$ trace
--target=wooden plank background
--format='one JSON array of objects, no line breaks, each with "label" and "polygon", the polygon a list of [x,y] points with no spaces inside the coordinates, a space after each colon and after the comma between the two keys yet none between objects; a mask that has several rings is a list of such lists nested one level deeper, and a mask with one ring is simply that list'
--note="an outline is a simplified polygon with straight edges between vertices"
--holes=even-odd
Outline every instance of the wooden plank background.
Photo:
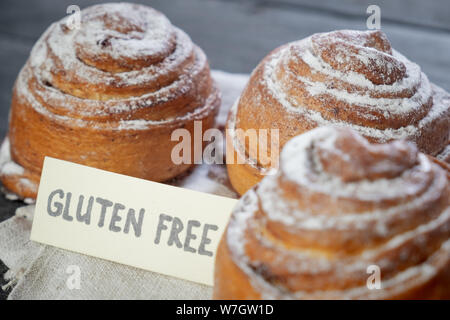
[{"label": "wooden plank background", "polygon": [[[153,1],[134,1],[152,6],[166,14],[173,23],[187,32],[198,45],[202,47],[208,56],[212,68],[235,72],[249,73],[271,49],[287,42],[305,37],[313,33],[342,29],[366,29],[366,9],[369,4],[377,4],[381,7],[382,30],[386,32],[395,48],[420,65],[430,79],[450,91],[450,0],[383,0],[379,1],[369,0],[245,0],[155,0]],[[70,0],[43,0],[39,1],[11,0],[1,0],[0,8],[0,139],[6,134],[8,125],[8,115],[11,96],[11,88],[20,69],[26,60],[34,43],[50,24],[66,15],[66,8],[73,3],[83,8],[102,1]],[[12,215],[14,211],[22,203],[9,201],[0,194],[0,222]],[[7,270],[0,262],[0,274]]]},{"label": "wooden plank background", "polygon": [[289,5],[297,8],[314,9],[322,13],[326,12],[340,16],[359,17],[364,13],[369,5],[375,4],[380,6],[382,12],[383,20],[390,23],[398,23],[406,25],[422,26],[423,27],[441,29],[446,31],[450,31],[450,5],[448,0],[383,0],[379,1],[367,0],[319,0],[271,0],[266,2],[279,7]]}]

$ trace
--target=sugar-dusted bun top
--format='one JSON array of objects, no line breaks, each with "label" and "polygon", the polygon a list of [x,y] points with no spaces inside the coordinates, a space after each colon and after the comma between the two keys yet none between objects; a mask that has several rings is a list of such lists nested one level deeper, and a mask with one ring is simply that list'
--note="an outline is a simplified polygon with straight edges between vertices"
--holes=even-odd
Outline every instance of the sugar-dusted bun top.
[{"label": "sugar-dusted bun top", "polygon": [[299,41],[291,42],[272,51],[255,69],[248,84],[234,108],[229,126],[245,130],[253,128],[264,129],[280,129],[280,141],[282,146],[293,137],[316,127],[329,125],[350,128],[374,142],[385,142],[401,139],[406,139],[416,143],[420,151],[435,155],[447,146],[450,129],[450,95],[442,89],[431,83],[418,65],[393,49],[386,35],[381,31],[340,30],[326,33],[318,33]]},{"label": "sugar-dusted bun top", "polygon": [[313,35],[311,39],[313,53],[320,58],[334,69],[343,72],[354,72],[361,75],[376,85],[391,85],[405,77],[406,73],[406,65],[399,59],[394,57],[392,49],[389,41],[384,33],[380,31],[370,31],[366,32],[350,31],[337,31],[329,33]]},{"label": "sugar-dusted bun top", "polygon": [[[96,6],[83,11],[80,28],[74,36],[74,45],[77,57],[86,64],[93,66],[100,69],[112,72],[129,71],[143,68],[159,62],[172,53],[176,46],[176,35],[175,30],[168,19],[161,13],[149,7],[130,4],[109,4]],[[62,29],[68,31],[63,23]]]},{"label": "sugar-dusted bun top", "polygon": [[64,121],[77,121],[78,125],[86,125],[84,121],[95,121],[94,126],[123,129],[144,129],[151,126],[173,124],[196,116],[218,102],[218,92],[211,77],[208,62],[202,50],[194,44],[186,33],[172,25],[163,14],[147,6],[127,3],[112,3],[97,5],[84,9],[79,13],[81,18],[79,26],[71,21],[69,16],[51,25],[36,43],[16,83],[18,97],[34,107],[40,112]]},{"label": "sugar-dusted bun top", "polygon": [[[321,172],[340,179],[344,182],[354,182],[364,180],[374,181],[381,178],[396,178],[409,169],[416,165],[419,161],[417,148],[411,143],[403,141],[396,141],[385,144],[371,144],[364,138],[352,131],[347,129],[338,128],[331,130],[321,129],[314,132],[319,135],[314,141],[309,141],[310,144],[305,151],[299,151],[301,142],[293,143],[287,143],[283,156],[284,169],[294,171],[285,173],[295,178],[296,166],[306,166],[305,170],[312,169],[311,172],[321,171]],[[313,162],[299,164],[289,158],[302,159],[298,154],[302,152],[309,153]],[[311,136],[315,135],[311,132]]]},{"label": "sugar-dusted bun top", "polygon": [[294,107],[305,105],[330,119],[337,117],[355,124],[382,129],[403,127],[422,119],[429,111],[433,104],[432,91],[427,77],[421,72],[420,67],[392,49],[386,35],[380,31],[356,31],[345,30],[321,34],[316,34],[304,40],[292,44],[282,54],[274,67],[275,77],[279,91],[283,91],[295,103]]},{"label": "sugar-dusted bun top", "polygon": [[[284,146],[280,160],[280,168],[276,174],[265,177],[260,184],[245,194],[234,211],[226,234],[228,247],[234,261],[249,278],[253,287],[264,298],[383,298],[399,297],[428,283],[435,276],[444,272],[450,258],[450,187],[446,171],[427,156],[418,152],[414,144],[404,141],[398,141],[385,144],[373,144],[350,129],[333,127],[320,127],[292,139]],[[370,290],[366,287],[367,267],[377,265],[381,271],[383,290]]]},{"label": "sugar-dusted bun top", "polygon": [[[411,210],[416,210],[418,205],[435,200],[436,195],[448,193],[448,183],[445,171],[423,154],[419,153],[415,145],[405,141],[396,141],[384,144],[372,144],[352,130],[344,128],[320,127],[295,138],[288,142],[281,153],[280,162],[280,169],[277,175],[264,179],[255,192],[261,196],[262,209],[266,208],[269,215],[277,218],[295,219],[297,210],[306,213],[299,218],[300,225],[305,217],[322,220],[326,223],[334,222],[351,225],[370,212],[392,208],[396,206],[409,204]],[[382,224],[384,216],[377,223],[379,228],[366,231],[365,237],[373,236],[372,240],[380,239],[379,229],[388,230],[388,226]],[[296,210],[281,210],[278,203],[290,203]],[[350,216],[354,214],[354,219],[340,220],[338,216]],[[435,203],[443,209],[447,208],[448,202]],[[352,250],[352,246],[341,243],[343,250]],[[355,243],[357,247],[367,246],[369,243]],[[328,244],[332,247],[339,245],[338,241]],[[408,211],[405,206],[403,214]],[[363,219],[361,223],[368,222]]]}]

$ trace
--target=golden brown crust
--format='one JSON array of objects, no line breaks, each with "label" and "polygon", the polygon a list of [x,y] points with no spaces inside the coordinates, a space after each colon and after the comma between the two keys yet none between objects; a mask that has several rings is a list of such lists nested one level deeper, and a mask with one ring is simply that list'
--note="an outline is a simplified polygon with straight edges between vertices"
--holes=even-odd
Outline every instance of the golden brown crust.
[{"label": "golden brown crust", "polygon": [[[363,32],[346,30],[314,35],[308,38],[279,47],[264,58],[254,71],[234,110],[236,117],[228,122],[228,128],[247,130],[252,129],[279,129],[281,147],[294,136],[323,125],[334,125],[352,128],[373,142],[381,143],[397,139],[407,139],[416,143],[421,151],[435,156],[448,145],[450,126],[450,95],[442,89],[430,83],[419,67],[391,48],[390,43],[381,31],[369,31]],[[245,174],[254,171],[246,164],[246,168],[238,169],[233,165],[228,165],[231,182],[241,194],[254,185],[254,179],[247,179]],[[243,154],[252,154],[248,144],[238,140],[235,145],[242,144],[245,150]],[[259,165],[259,171],[268,166]],[[263,174],[259,174],[258,180],[262,180]],[[239,153],[239,149],[229,151]],[[253,159],[257,164],[260,159]]]},{"label": "golden brown crust", "polygon": [[[267,177],[243,196],[234,211],[219,247],[216,259],[214,297],[220,299],[444,299],[450,298],[450,195],[449,172],[444,163],[418,152],[414,144],[396,140],[388,144],[372,144],[351,130],[341,128],[321,127],[294,138],[282,150],[279,173]],[[381,289],[370,290],[366,285],[369,275],[366,269],[374,265],[380,269]]]},{"label": "golden brown crust", "polygon": [[[2,172],[1,179],[6,188],[22,196],[35,198],[44,156],[49,156],[115,172],[155,181],[164,181],[174,177],[190,168],[190,164],[175,165],[171,159],[171,150],[179,141],[171,141],[171,133],[178,128],[186,128],[193,137],[194,121],[202,121],[202,132],[213,126],[220,102],[218,90],[211,77],[207,60],[202,50],[193,44],[184,32],[171,25],[164,15],[146,6],[121,3],[94,6],[81,11],[82,22],[79,29],[70,29],[64,19],[50,26],[35,45],[29,59],[21,71],[14,87],[11,108],[9,137],[12,160],[24,169],[20,173]],[[18,183],[26,180],[29,187]]]}]

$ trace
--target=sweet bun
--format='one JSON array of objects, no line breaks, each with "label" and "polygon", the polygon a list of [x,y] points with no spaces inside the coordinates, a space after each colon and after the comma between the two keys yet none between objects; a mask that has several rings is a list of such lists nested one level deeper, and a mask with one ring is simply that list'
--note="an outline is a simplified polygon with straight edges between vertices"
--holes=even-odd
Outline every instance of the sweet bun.
[{"label": "sweet bun", "polygon": [[[219,299],[450,299],[450,195],[449,172],[445,164],[418,151],[412,142],[396,141],[384,144],[372,144],[357,133],[347,128],[320,127],[294,138],[286,144],[281,154],[279,171],[274,175],[269,175],[242,197],[234,210],[217,252],[215,270],[214,298]],[[366,285],[375,285],[376,278],[368,279],[378,269],[379,288]]]},{"label": "sweet bun", "polygon": [[194,121],[201,121],[203,132],[213,126],[220,102],[219,92],[211,77],[207,59],[202,50],[193,43],[187,34],[172,25],[162,13],[143,5],[120,3],[96,5],[81,11],[81,23],[79,27],[69,26],[67,18],[51,25],[36,43],[27,62],[20,72],[14,87],[11,107],[9,137],[11,161],[0,174],[2,183],[6,188],[22,197],[36,197],[44,156],[48,156],[132,176],[155,181],[166,181],[189,169],[191,164],[175,164],[171,159],[171,150],[179,141],[171,141],[171,133],[178,128],[185,128],[193,135]]},{"label": "sweet bun", "polygon": [[382,143],[399,139],[406,139],[416,143],[420,151],[435,156],[439,156],[441,160],[449,160],[450,102],[450,95],[441,88],[431,83],[418,65],[412,62],[392,48],[385,34],[380,31],[360,31],[344,30],[327,33],[315,34],[305,39],[287,44],[274,50],[257,66],[240,98],[231,110],[227,126],[229,135],[228,152],[230,157],[244,158],[248,160],[244,165],[233,163],[228,164],[228,170],[231,181],[236,190],[242,194],[262,178],[266,173],[268,166],[261,163],[260,158],[250,158],[254,151],[248,143],[234,133],[239,129],[245,131],[252,129],[278,129],[280,148],[293,137],[319,126],[332,125],[351,128],[373,142]]}]

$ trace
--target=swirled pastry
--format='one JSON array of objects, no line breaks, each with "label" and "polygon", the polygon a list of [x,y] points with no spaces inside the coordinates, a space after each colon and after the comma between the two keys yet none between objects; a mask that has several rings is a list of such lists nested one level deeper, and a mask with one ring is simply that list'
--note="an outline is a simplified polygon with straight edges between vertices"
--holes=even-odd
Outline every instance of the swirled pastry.
[{"label": "swirled pastry", "polygon": [[381,143],[397,139],[405,139],[415,142],[421,151],[434,156],[442,152],[441,160],[450,160],[449,152],[442,151],[448,146],[450,126],[450,95],[442,89],[431,83],[418,65],[410,61],[392,48],[385,34],[380,31],[353,31],[347,30],[313,35],[303,40],[287,44],[271,52],[255,69],[246,88],[230,113],[228,124],[229,142],[227,151],[235,157],[247,160],[245,165],[228,164],[228,169],[231,181],[236,190],[242,194],[262,178],[268,168],[258,159],[251,159],[251,154],[256,154],[248,142],[236,136],[235,132],[238,128],[244,131],[251,129],[279,129],[280,143],[281,147],[291,138],[317,126],[332,125],[352,128],[373,142]]},{"label": "swirled pastry", "polygon": [[172,25],[168,19],[158,11],[142,5],[120,3],[93,6],[81,11],[81,22],[79,26],[69,24],[67,18],[51,25],[35,45],[28,60],[19,75],[14,87],[10,118],[9,140],[12,160],[21,170],[7,170],[2,173],[1,180],[8,189],[24,197],[35,197],[44,156],[49,156],[132,176],[157,181],[167,180],[187,170],[192,165],[188,164],[175,165],[171,160],[171,150],[178,141],[171,141],[171,133],[178,128],[185,128],[193,135],[195,121],[201,121],[203,131],[213,126],[220,102],[218,91],[211,77],[207,59],[202,50],[193,43],[187,34]]},{"label": "swirled pastry", "polygon": [[[435,159],[417,151],[416,147],[412,142],[396,141],[385,144],[372,144],[349,128],[320,127],[294,138],[286,144],[281,154],[280,168],[276,174],[268,176],[243,196],[235,209],[219,246],[216,259],[214,297],[220,299],[388,299],[450,298],[450,186],[447,171],[437,164]],[[370,276],[378,268],[381,289],[370,289],[366,284],[375,285]]]}]

